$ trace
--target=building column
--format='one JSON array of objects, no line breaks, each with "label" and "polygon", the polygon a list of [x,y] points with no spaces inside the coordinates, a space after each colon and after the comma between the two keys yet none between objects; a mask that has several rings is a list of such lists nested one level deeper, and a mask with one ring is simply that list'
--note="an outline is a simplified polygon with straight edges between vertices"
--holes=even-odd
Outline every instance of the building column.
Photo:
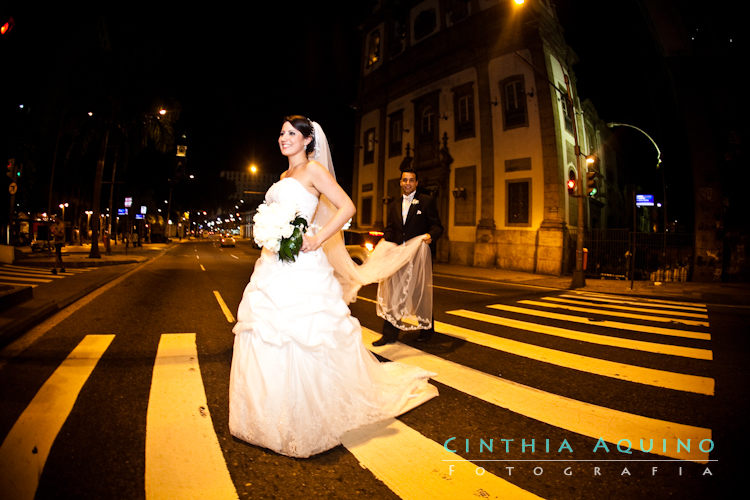
[{"label": "building column", "polygon": [[494,165],[494,140],[492,122],[492,110],[489,75],[488,57],[480,57],[476,67],[479,116],[479,124],[481,151],[480,191],[481,195],[480,218],[477,226],[474,250],[474,265],[478,267],[495,267],[497,251],[495,243],[494,198],[494,182],[495,178]]}]

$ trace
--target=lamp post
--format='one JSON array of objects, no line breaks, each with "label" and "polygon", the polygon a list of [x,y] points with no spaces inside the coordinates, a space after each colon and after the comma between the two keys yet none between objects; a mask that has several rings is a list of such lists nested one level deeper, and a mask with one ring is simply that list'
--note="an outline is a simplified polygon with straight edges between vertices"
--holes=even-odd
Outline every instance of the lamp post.
[{"label": "lamp post", "polygon": [[647,138],[651,142],[655,149],[657,154],[656,170],[660,171],[662,180],[663,223],[664,238],[663,249],[663,264],[666,268],[666,244],[667,218],[667,209],[666,186],[664,168],[662,167],[661,152],[657,144],[651,136],[639,127],[629,124],[617,122],[609,122],[606,126],[610,128],[619,127],[625,127],[633,129],[639,132]]},{"label": "lamp post", "polygon": [[59,204],[59,208],[61,208],[62,212],[62,221],[64,225],[65,219],[65,208],[66,208],[70,205],[67,203],[68,202]]}]

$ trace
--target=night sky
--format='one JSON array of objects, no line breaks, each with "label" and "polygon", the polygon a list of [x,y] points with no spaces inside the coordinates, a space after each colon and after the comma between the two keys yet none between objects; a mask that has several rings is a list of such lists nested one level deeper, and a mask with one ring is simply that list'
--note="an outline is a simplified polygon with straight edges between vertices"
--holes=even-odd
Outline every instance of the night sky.
[{"label": "night sky", "polygon": [[[109,42],[117,54],[117,87],[120,92],[167,107],[180,107],[180,128],[187,134],[190,169],[199,173],[243,168],[253,161],[266,170],[280,172],[287,166],[275,143],[283,115],[303,113],[320,122],[328,134],[342,183],[349,189],[354,139],[353,134],[360,48],[356,21],[369,2],[353,2],[342,12],[339,2],[285,2],[254,2],[252,7],[218,3],[206,4],[203,8],[139,9],[128,3],[120,10],[107,12]],[[660,52],[638,1],[603,2],[591,0],[561,0],[556,2],[567,40],[580,59],[575,68],[580,98],[591,98],[603,120],[631,123],[647,130],[662,147],[667,173],[679,162],[685,165],[684,148],[674,133],[680,122],[671,105],[671,82],[663,70]],[[97,75],[88,68],[99,39],[95,12],[31,9],[27,5],[15,11],[14,38],[0,48],[4,69],[3,114],[19,101],[46,111],[58,105],[57,95],[72,94],[83,107],[93,88],[113,82],[96,82]],[[644,185],[654,184],[646,178],[655,158],[649,143],[633,146],[642,149],[644,173],[632,174]],[[689,181],[684,174],[667,179],[687,199],[692,199]],[[696,3],[680,2],[689,10]]]}]

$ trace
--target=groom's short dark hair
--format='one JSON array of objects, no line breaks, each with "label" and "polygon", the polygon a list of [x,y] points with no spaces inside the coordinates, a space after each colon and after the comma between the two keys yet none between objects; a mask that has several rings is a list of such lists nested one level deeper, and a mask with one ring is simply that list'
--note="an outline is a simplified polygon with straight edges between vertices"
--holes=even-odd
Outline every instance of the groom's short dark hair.
[{"label": "groom's short dark hair", "polygon": [[416,180],[418,181],[418,175],[416,170],[411,166],[406,166],[408,167],[403,167],[400,169],[401,173],[400,177],[405,173],[410,173],[414,174]]}]

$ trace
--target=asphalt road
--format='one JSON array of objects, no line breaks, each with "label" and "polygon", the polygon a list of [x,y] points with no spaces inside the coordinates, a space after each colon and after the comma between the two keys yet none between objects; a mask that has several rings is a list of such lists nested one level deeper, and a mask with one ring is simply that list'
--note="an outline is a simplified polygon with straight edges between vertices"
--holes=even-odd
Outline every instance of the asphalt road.
[{"label": "asphalt road", "polygon": [[[229,367],[232,354],[232,321],[258,252],[245,245],[223,249],[210,242],[192,242],[173,247],[168,253],[111,282],[108,289],[60,320],[19,356],[6,360],[0,369],[0,435],[5,436],[0,455],[2,481],[39,498],[143,498],[146,491],[163,491],[172,483],[190,484],[189,464],[177,464],[178,469],[155,469],[145,457],[183,453],[207,471],[217,456],[237,496],[252,498],[421,498],[518,497],[525,492],[545,498],[716,498],[742,477],[744,425],[748,414],[747,391],[747,309],[640,299],[625,299],[435,275],[434,292],[438,335],[425,344],[415,342],[416,333],[402,334],[401,344],[373,350],[382,359],[401,359],[428,367],[439,374],[434,381],[441,395],[401,417],[386,429],[371,431],[391,447],[378,457],[367,447],[342,446],[308,459],[292,459],[245,443],[230,436],[227,425]],[[205,404],[194,419],[168,423],[164,416],[172,404],[156,391],[165,369],[187,367],[176,383],[193,398],[195,377],[205,392]],[[350,308],[365,328],[365,340],[377,338],[382,322],[375,314],[375,286],[368,286]],[[193,339],[197,356],[168,354],[167,339]],[[185,425],[187,452],[162,436]],[[199,497],[224,498],[218,485],[198,481],[206,491],[189,491]],[[461,457],[471,462],[450,462]]]}]

